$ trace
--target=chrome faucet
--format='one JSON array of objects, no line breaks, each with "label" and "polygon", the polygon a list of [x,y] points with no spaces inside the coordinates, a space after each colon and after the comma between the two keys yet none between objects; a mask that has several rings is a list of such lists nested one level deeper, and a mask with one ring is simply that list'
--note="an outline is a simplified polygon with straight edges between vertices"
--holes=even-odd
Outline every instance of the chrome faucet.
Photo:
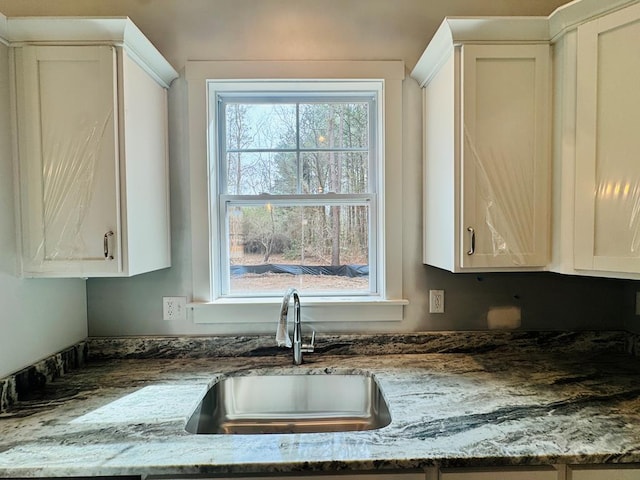
[{"label": "chrome faucet", "polygon": [[[297,290],[293,288],[289,288],[285,293],[283,298],[276,337],[277,344],[282,347],[293,348],[293,363],[299,366],[303,361],[302,354],[314,352],[315,331],[312,330],[311,344],[303,344],[301,330],[301,311],[299,295]],[[291,299],[293,297],[294,309],[294,322],[293,343],[288,335],[288,310]]]}]

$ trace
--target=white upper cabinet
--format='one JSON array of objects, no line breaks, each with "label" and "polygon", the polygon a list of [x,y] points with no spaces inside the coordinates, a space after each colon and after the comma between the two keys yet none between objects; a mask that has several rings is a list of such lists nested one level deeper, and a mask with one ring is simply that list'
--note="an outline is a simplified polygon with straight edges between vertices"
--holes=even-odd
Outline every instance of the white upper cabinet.
[{"label": "white upper cabinet", "polygon": [[478,18],[446,18],[411,74],[423,86],[424,110],[424,262],[453,272],[507,270],[549,270],[561,273],[640,279],[640,134],[640,54],[640,0],[577,0],[559,8],[548,17]]},{"label": "white upper cabinet", "polygon": [[554,39],[554,139],[554,237],[552,270],[560,273],[640,279],[640,138],[638,127],[640,123],[640,49],[640,3],[636,1],[614,0],[606,3],[582,0],[559,10],[551,19],[551,35]]},{"label": "white upper cabinet", "polygon": [[640,273],[640,3],[580,25],[577,30],[577,76],[575,206],[575,269],[608,272]]},{"label": "white upper cabinet", "polygon": [[9,19],[9,33],[13,48],[15,82],[14,89],[17,140],[16,163],[19,178],[22,267],[24,276],[88,277],[107,276],[129,276],[170,266],[167,125],[167,86],[177,74],[128,19],[105,20],[106,31],[113,34],[108,40],[89,20],[30,19]]},{"label": "white upper cabinet", "polygon": [[411,74],[424,88],[424,263],[452,271],[540,270],[549,262],[550,234],[550,114],[550,91],[551,85],[550,50],[546,17],[526,19],[446,19]]}]

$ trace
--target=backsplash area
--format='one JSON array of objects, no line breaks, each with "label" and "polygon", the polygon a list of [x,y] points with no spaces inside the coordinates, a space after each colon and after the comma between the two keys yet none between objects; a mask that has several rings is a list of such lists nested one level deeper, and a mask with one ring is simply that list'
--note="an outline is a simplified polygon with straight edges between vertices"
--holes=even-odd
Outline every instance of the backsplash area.
[{"label": "backsplash area", "polygon": [[[529,351],[564,351],[568,352],[627,351],[628,333],[619,331],[607,332],[593,331],[571,332],[466,331],[462,332],[430,332],[407,334],[322,335],[317,337],[314,355],[372,355],[450,353],[473,354],[490,352]],[[291,353],[277,347],[273,336],[221,336],[217,337],[97,337],[88,339],[89,360],[103,360],[127,358],[194,358],[217,357],[266,356]]]},{"label": "backsplash area", "polygon": [[42,360],[14,374],[0,380],[0,414],[31,393],[45,387],[48,383],[70,371],[84,366],[87,359],[88,345],[86,341],[82,341],[64,350]]}]

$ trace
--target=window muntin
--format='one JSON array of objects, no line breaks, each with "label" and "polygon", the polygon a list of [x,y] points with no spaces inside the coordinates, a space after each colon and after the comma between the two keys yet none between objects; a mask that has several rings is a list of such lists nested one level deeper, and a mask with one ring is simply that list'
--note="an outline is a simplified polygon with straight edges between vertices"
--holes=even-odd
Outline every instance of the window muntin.
[{"label": "window muntin", "polygon": [[245,84],[242,91],[234,91],[231,83],[220,89],[210,84],[210,101],[215,99],[216,125],[213,145],[217,145],[214,169],[218,182],[212,182],[212,198],[219,208],[210,210],[217,214],[219,238],[218,263],[218,296],[272,296],[281,294],[284,286],[295,286],[304,290],[305,295],[332,296],[378,295],[378,198],[377,171],[380,167],[378,139],[380,82],[375,81],[353,90],[322,90],[323,81],[315,83],[313,91],[263,90],[265,82],[255,83],[256,91]]}]

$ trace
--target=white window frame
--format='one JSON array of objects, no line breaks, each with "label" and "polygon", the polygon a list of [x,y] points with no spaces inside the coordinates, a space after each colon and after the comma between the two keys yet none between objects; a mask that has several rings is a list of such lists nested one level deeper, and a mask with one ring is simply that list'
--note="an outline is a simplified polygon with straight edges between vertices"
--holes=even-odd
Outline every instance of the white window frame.
[{"label": "white window frame", "polygon": [[380,189],[378,223],[380,231],[378,249],[379,275],[378,295],[339,297],[303,297],[303,320],[316,324],[338,322],[393,322],[402,320],[403,308],[408,302],[402,298],[402,166],[402,84],[404,77],[404,65],[401,61],[188,61],[186,68],[188,103],[191,234],[193,291],[190,305],[194,323],[218,323],[240,325],[235,331],[249,331],[247,324],[275,323],[281,299],[273,297],[221,297],[216,294],[212,254],[217,247],[214,243],[218,232],[210,210],[216,203],[211,201],[210,178],[216,179],[215,165],[210,165],[208,159],[212,125],[207,123],[209,117],[207,97],[208,83],[212,81],[273,80],[294,81],[333,80],[337,81],[378,80],[382,81],[382,121],[379,125],[381,153]]},{"label": "white window frame", "polygon": [[[381,242],[383,234],[378,226],[378,205],[383,187],[379,173],[383,169],[381,136],[379,130],[383,124],[381,101],[383,94],[383,84],[381,80],[356,81],[344,80],[287,81],[257,80],[212,80],[207,82],[208,94],[208,113],[210,117],[209,140],[209,160],[219,177],[222,172],[220,138],[220,113],[218,97],[230,96],[243,98],[243,93],[261,92],[255,97],[262,100],[270,95],[281,98],[289,95],[294,102],[304,97],[309,98],[314,97],[318,98],[329,97],[332,91],[345,99],[340,101],[367,101],[374,95],[373,106],[374,118],[370,120],[376,131],[370,133],[369,151],[374,158],[369,158],[369,186],[366,193],[346,195],[344,197],[366,199],[370,210],[369,261],[370,272],[369,283],[373,291],[365,293],[354,293],[352,297],[378,296],[380,283],[378,265],[384,264],[377,246]],[[222,241],[212,259],[212,298],[253,297],[278,296],[271,293],[258,292],[254,295],[228,293],[228,250]],[[217,209],[210,209],[210,220],[212,227],[212,238],[220,239],[226,236],[225,226],[226,220],[225,199],[240,197],[239,195],[224,195],[221,190],[223,179],[217,177],[215,181],[209,181],[210,199],[219,199]],[[306,203],[335,201],[331,194],[323,195],[292,196],[291,200],[300,205]],[[257,202],[271,200],[272,196],[251,195]],[[317,293],[308,295],[305,290],[305,298],[318,297]],[[325,296],[341,296],[335,294]]]}]

